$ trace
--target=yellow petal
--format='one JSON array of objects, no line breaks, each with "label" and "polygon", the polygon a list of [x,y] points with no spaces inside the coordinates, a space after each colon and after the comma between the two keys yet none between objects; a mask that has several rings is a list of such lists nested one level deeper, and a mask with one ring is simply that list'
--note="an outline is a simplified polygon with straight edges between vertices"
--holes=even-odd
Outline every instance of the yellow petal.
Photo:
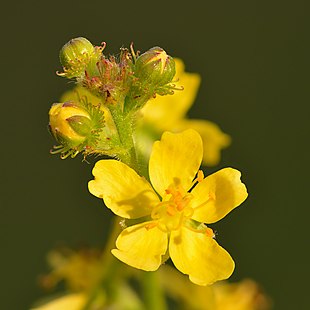
[{"label": "yellow petal", "polygon": [[264,294],[261,288],[257,283],[250,279],[245,279],[241,281],[233,283],[223,282],[216,285],[212,286],[214,292],[216,303],[216,309],[225,310],[271,310],[272,304],[270,298]]},{"label": "yellow petal", "polygon": [[112,250],[113,255],[123,262],[133,267],[147,271],[153,271],[158,269],[162,262],[162,255],[166,254],[168,241],[167,233],[165,233],[156,227],[147,228],[147,225],[152,226],[153,222],[147,222],[129,227],[122,232],[117,239],[116,244],[117,249]]},{"label": "yellow petal", "polygon": [[125,218],[138,218],[150,214],[153,206],[159,202],[159,198],[153,190],[151,186],[144,178],[139,176],[135,171],[123,163],[115,160],[99,160],[96,164],[93,170],[94,179],[88,183],[89,191],[96,196],[103,199],[107,207],[111,209],[116,214]]},{"label": "yellow petal", "polygon": [[174,95],[158,96],[154,99],[149,101],[142,109],[143,118],[142,122],[154,124],[159,130],[170,130],[176,121],[184,117],[191,106],[194,102],[200,82],[200,75],[193,73],[188,73],[184,72],[184,63],[179,59],[174,59],[176,63],[176,72],[175,83],[177,87],[184,87],[184,90],[176,90]]},{"label": "yellow petal", "polygon": [[82,310],[84,306],[86,303],[87,299],[85,294],[77,293],[79,294],[70,294],[60,298],[58,298],[44,305],[37,308],[33,308],[32,310]]},{"label": "yellow petal", "polygon": [[191,128],[197,131],[201,136],[203,143],[203,147],[204,151],[203,156],[203,165],[214,166],[219,163],[221,154],[220,155],[221,150],[229,145],[231,140],[229,136],[221,131],[221,130],[216,124],[206,120],[190,119],[185,119],[178,122],[173,130],[176,132]]},{"label": "yellow petal", "polygon": [[197,132],[191,129],[190,129],[183,132],[176,134],[165,132],[162,136],[161,140],[154,142],[149,164],[149,173],[152,184],[156,191],[162,196],[164,195],[166,189],[171,185],[181,185],[185,191],[190,189],[192,181],[200,166],[203,152],[201,138]]},{"label": "yellow petal", "polygon": [[189,275],[190,280],[194,283],[200,285],[208,285],[220,280],[230,277],[234,269],[234,262],[228,252],[218,245],[214,239],[206,234],[193,231],[185,227],[183,227],[176,231],[172,231],[171,234],[169,246],[169,253],[172,260],[177,269],[184,273]]},{"label": "yellow petal", "polygon": [[214,223],[226,216],[229,212],[241,204],[248,196],[246,186],[240,181],[241,174],[238,170],[231,168],[225,168],[207,177],[195,187],[192,191],[193,198],[190,202],[190,206],[194,209],[193,219],[204,223]]}]

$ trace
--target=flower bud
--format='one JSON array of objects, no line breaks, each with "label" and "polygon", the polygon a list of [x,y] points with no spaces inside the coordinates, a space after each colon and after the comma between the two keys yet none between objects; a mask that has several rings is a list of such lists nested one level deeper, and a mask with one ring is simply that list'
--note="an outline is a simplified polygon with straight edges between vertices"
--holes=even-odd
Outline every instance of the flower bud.
[{"label": "flower bud", "polygon": [[162,48],[158,47],[154,47],[149,50],[138,57],[136,61],[135,68],[135,76],[141,80],[141,83],[150,83],[156,87],[163,86],[171,82],[176,72],[175,67],[175,63],[172,57],[168,55]]},{"label": "flower bud", "polygon": [[86,39],[82,37],[72,39],[63,46],[60,52],[59,57],[64,70],[64,72],[58,74],[70,78],[75,78],[83,77],[86,71],[96,71],[96,65],[99,60],[101,56],[102,47],[94,47],[91,42]]},{"label": "flower bud", "polygon": [[92,129],[92,122],[88,113],[83,109],[71,102],[67,102],[65,103],[57,103],[52,106],[49,112],[50,123],[49,123],[51,131],[55,137],[57,141],[62,143],[71,148],[76,146],[82,143],[86,140]]}]

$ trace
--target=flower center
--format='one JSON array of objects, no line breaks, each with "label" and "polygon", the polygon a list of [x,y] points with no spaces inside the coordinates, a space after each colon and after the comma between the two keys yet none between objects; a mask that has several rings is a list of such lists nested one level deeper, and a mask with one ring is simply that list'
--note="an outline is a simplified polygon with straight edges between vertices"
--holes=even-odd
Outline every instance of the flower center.
[{"label": "flower center", "polygon": [[[175,184],[170,186],[165,190],[165,194],[162,201],[153,208],[151,215],[153,221],[148,223],[145,227],[148,230],[157,227],[164,232],[168,233],[171,231],[180,229],[183,224],[189,229],[195,232],[207,234],[210,237],[214,238],[215,236],[212,229],[207,227],[205,224],[201,223],[197,226],[194,221],[186,221],[192,218],[195,210],[203,206],[210,201],[215,199],[215,194],[212,192],[209,193],[209,198],[205,202],[198,206],[195,206],[195,209],[190,206],[189,203],[193,196],[190,192],[186,192],[180,184]],[[190,187],[190,190],[199,182],[203,181],[204,177],[203,171],[199,170],[196,177],[193,181]]]},{"label": "flower center", "polygon": [[166,195],[164,196],[163,201],[156,206],[153,210],[151,214],[152,219],[156,222],[156,226],[163,231],[166,232],[179,229],[184,221],[186,219],[190,218],[193,214],[193,209],[187,205],[192,197],[190,193],[185,192],[181,186],[171,186],[165,191]]}]

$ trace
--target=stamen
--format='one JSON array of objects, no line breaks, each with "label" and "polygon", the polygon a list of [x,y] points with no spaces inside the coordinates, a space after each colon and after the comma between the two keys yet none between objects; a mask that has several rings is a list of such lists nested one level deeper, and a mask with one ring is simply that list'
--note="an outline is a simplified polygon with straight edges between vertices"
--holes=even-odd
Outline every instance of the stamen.
[{"label": "stamen", "polygon": [[186,204],[182,201],[176,204],[177,208],[178,211],[182,211],[184,208]]},{"label": "stamen", "polygon": [[199,184],[202,180],[203,182],[204,176],[204,174],[202,170],[199,170],[197,174],[197,176],[192,182],[190,187],[191,189],[195,186],[198,181]]},{"label": "stamen", "polygon": [[152,222],[150,223],[145,225],[145,227],[148,231],[149,230],[157,226],[159,224],[156,222]]},{"label": "stamen", "polygon": [[186,228],[196,233],[201,233],[206,235],[211,238],[215,238],[215,235],[212,229],[203,224],[202,227],[198,228],[195,228],[189,225],[186,226]]},{"label": "stamen", "polygon": [[215,235],[212,229],[210,228],[206,228],[205,234],[209,237],[214,238],[215,236]]},{"label": "stamen", "polygon": [[176,230],[180,229],[183,223],[184,214],[182,214],[179,220],[179,222],[176,228],[174,229]]},{"label": "stamen", "polygon": [[179,185],[170,185],[165,191],[166,196],[163,198],[164,200],[155,206],[152,211],[151,214],[152,219],[158,223],[158,228],[164,232],[168,232],[179,229],[184,223],[184,219],[189,219],[193,215],[194,211],[191,207],[188,207],[188,202],[192,199],[193,195],[187,192]]},{"label": "stamen", "polygon": [[174,216],[175,215],[177,211],[175,209],[172,205],[168,205],[167,207],[167,211],[166,211],[169,216]]},{"label": "stamen", "polygon": [[164,201],[160,203],[154,207],[151,213],[151,217],[154,219],[158,219],[160,218],[160,214],[159,213],[161,212],[159,212],[162,207],[170,204],[172,202],[168,201]]},{"label": "stamen", "polygon": [[197,181],[199,182],[203,181],[204,177],[204,174],[202,170],[199,170],[198,173],[197,177]]},{"label": "stamen", "polygon": [[172,194],[172,190],[169,188],[165,190],[165,192],[167,195]]},{"label": "stamen", "polygon": [[189,219],[193,216],[194,212],[193,208],[189,207],[187,207],[186,209],[185,207],[183,214],[185,218]]},{"label": "stamen", "polygon": [[165,191],[166,194],[169,195],[175,195],[176,190],[175,189],[174,187],[170,185]]}]

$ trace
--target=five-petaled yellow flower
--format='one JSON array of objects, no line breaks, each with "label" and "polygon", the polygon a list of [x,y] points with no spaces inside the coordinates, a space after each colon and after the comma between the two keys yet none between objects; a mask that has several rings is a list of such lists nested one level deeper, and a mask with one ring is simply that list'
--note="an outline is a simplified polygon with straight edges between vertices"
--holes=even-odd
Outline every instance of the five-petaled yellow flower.
[{"label": "five-petaled yellow flower", "polygon": [[89,182],[89,189],[92,194],[103,199],[107,207],[120,217],[131,219],[141,219],[140,223],[124,229],[118,237],[116,243],[117,249],[112,250],[113,255],[127,264],[140,269],[148,271],[157,270],[163,261],[163,256],[169,254],[175,266],[184,274],[188,274],[191,281],[199,285],[207,285],[219,280],[228,278],[234,270],[234,262],[231,257],[214,239],[213,231],[206,224],[217,222],[246,199],[247,195],[246,187],[240,180],[240,172],[231,168],[225,168],[205,178],[201,170],[197,173],[202,160],[203,152],[201,137],[196,131],[191,129],[175,134],[168,132],[164,133],[161,140],[154,143],[149,163],[149,177],[152,185],[128,166],[116,160],[102,160],[97,162],[93,170],[94,180]]}]

